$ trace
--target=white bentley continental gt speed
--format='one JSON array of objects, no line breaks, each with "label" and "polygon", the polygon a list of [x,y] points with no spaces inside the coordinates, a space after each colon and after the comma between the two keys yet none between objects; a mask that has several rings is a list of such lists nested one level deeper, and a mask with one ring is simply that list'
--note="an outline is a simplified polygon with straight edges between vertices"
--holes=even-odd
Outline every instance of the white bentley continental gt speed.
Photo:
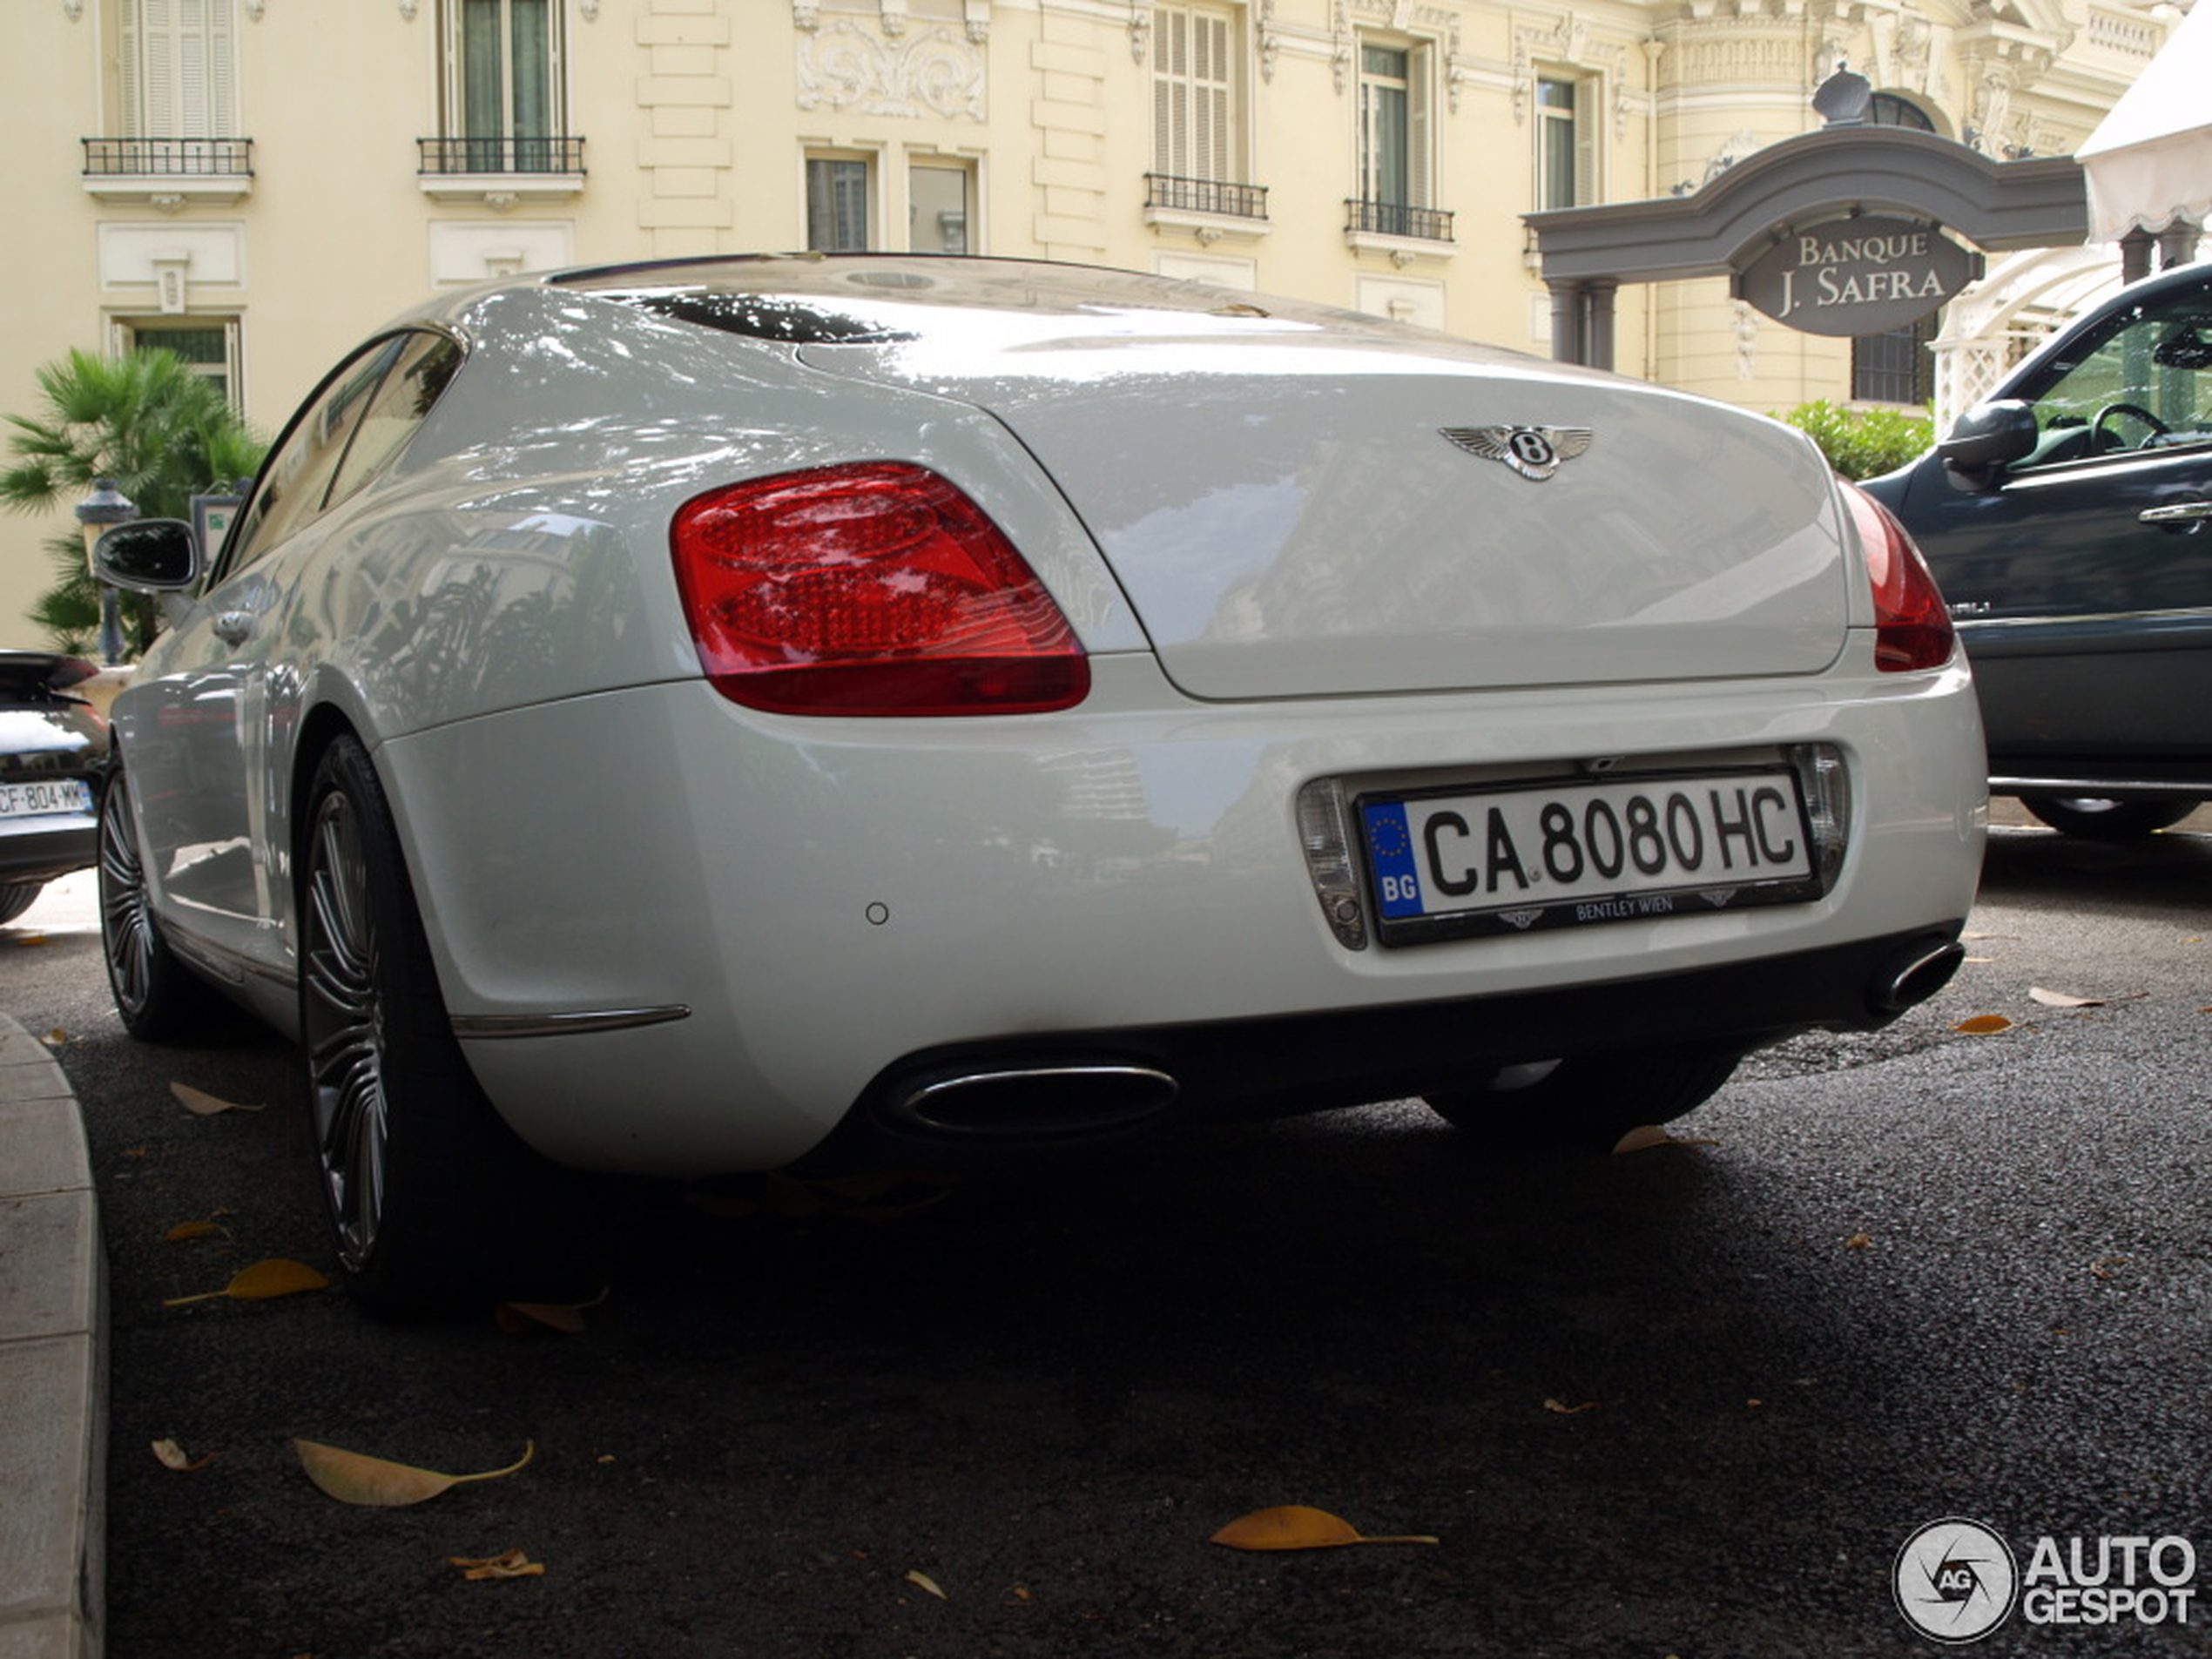
[{"label": "white bentley continental gt speed", "polygon": [[1494,1142],[1608,1142],[1702,1102],[1750,1048],[1805,1028],[1878,1026],[1946,981],[1976,882],[1986,806],[1976,700],[1939,597],[1909,538],[1790,428],[1687,396],[1332,310],[1114,272],[985,260],[853,256],[721,260],[575,271],[470,290],[407,314],[337,367],[283,433],[219,550],[172,522],[111,530],[98,556],[108,581],[169,595],[170,624],[120,699],[99,830],[105,954],[124,1024],[144,1039],[186,1030],[217,991],[298,1038],[336,1256],[357,1295],[395,1312],[454,1295],[472,1264],[527,1253],[528,1193],[550,1165],[675,1177],[1088,1146],[1182,1120],[1418,1097]]}]

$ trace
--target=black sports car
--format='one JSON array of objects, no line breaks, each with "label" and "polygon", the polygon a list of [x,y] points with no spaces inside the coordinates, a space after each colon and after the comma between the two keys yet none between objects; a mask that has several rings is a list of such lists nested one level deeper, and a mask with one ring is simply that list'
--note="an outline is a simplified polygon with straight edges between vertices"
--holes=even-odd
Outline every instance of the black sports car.
[{"label": "black sports car", "polygon": [[110,749],[106,720],[71,689],[97,672],[92,664],[71,657],[37,651],[0,651],[0,924],[13,921],[31,905],[45,881],[95,862],[96,797]]},{"label": "black sports car", "polygon": [[1926,455],[1865,487],[1900,517],[1931,563],[1973,668],[1989,747],[1990,785],[2061,830],[2111,836],[2144,833],[2178,821],[2212,794],[2212,262],[2169,270],[2121,291],[2038,349]]}]

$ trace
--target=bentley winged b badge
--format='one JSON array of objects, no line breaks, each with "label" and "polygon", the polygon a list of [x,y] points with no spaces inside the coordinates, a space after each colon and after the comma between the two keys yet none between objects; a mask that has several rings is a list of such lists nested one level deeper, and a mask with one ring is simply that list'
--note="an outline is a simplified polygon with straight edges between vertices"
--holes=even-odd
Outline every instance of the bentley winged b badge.
[{"label": "bentley winged b badge", "polygon": [[1594,442],[1594,431],[1584,427],[1493,426],[1440,428],[1441,435],[1474,456],[1501,461],[1522,477],[1539,482],[1548,480],[1563,462],[1582,455]]}]

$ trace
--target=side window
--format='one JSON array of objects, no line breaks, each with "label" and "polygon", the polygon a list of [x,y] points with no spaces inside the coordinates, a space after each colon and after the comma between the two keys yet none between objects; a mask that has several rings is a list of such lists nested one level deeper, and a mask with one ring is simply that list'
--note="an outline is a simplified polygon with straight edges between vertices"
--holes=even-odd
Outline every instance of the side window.
[{"label": "side window", "polygon": [[268,460],[225,549],[224,566],[218,577],[229,576],[261,557],[278,543],[305,526],[323,510],[326,497],[361,413],[408,341],[401,336],[375,343],[343,368],[296,419]]},{"label": "side window", "polygon": [[2212,293],[2200,287],[2118,314],[2102,335],[2083,342],[2084,349],[2060,366],[2033,400],[2041,435],[2030,465],[2212,442]]},{"label": "side window", "polygon": [[414,336],[366,407],[330,486],[325,510],[344,502],[386,469],[396,458],[431,409],[462,363],[461,347],[443,336],[425,334]]}]

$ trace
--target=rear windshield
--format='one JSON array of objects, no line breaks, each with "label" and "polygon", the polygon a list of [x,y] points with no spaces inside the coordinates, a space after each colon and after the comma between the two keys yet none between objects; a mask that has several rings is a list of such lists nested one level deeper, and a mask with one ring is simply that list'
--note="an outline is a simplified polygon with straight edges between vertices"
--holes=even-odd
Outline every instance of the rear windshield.
[{"label": "rear windshield", "polygon": [[941,329],[951,311],[963,312],[963,332],[995,317],[1008,337],[1027,335],[1051,319],[1051,334],[1108,335],[1307,332],[1321,327],[1404,333],[1372,317],[1136,273],[1100,268],[959,257],[901,256],[785,257],[653,263],[571,273],[551,280],[562,286],[687,322],[745,336],[799,345],[893,343]]}]

